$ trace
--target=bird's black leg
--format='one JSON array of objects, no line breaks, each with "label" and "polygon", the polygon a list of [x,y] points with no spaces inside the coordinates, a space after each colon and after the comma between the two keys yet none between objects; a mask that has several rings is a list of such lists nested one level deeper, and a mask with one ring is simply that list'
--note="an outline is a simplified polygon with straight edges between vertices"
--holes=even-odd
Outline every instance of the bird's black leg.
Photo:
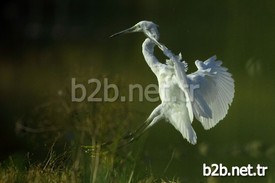
[{"label": "bird's black leg", "polygon": [[[126,134],[119,139],[119,147],[122,147],[134,141],[135,140],[137,140],[143,133],[149,124],[149,123],[150,122],[146,121],[143,123],[134,131]],[[112,140],[105,142],[100,145],[102,147],[106,147],[114,143],[114,141]]]},{"label": "bird's black leg", "polygon": [[[151,121],[147,120],[138,127],[135,131],[128,133],[121,137],[118,141],[118,148],[121,148],[131,143],[139,138],[144,132],[150,123],[150,122]],[[96,152],[98,148],[102,149],[103,151],[104,147],[106,149],[115,142],[114,140],[110,140],[108,141],[98,145],[92,146],[82,146],[82,148],[86,151],[84,152],[88,152],[92,154]]]},{"label": "bird's black leg", "polygon": [[[150,121],[145,121],[142,125],[133,132],[131,132],[121,138],[120,141],[122,144],[119,145],[119,148],[124,147],[124,146],[129,144],[136,140],[143,134],[150,123],[148,122]],[[126,142],[123,143],[123,141],[125,141],[126,139]]]}]

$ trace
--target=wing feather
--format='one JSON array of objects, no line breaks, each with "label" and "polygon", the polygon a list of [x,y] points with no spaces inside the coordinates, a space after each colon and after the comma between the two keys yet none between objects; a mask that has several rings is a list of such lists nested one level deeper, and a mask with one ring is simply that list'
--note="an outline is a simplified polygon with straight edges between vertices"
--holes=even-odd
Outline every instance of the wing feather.
[{"label": "wing feather", "polygon": [[195,63],[198,69],[197,71],[191,74],[187,75],[189,85],[197,86],[198,88],[195,87],[193,94],[192,108],[196,119],[200,121],[205,129],[209,129],[213,127],[221,120],[226,116],[228,109],[231,104],[233,100],[234,94],[234,81],[231,74],[227,71],[228,69],[222,66],[222,62],[216,59],[216,55],[203,62],[201,61],[196,61]]}]

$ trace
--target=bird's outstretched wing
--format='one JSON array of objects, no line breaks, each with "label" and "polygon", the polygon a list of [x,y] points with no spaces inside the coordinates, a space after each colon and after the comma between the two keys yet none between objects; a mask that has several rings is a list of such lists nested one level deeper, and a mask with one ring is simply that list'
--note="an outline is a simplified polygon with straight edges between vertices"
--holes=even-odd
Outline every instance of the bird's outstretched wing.
[{"label": "bird's outstretched wing", "polygon": [[231,74],[227,72],[227,68],[221,66],[223,62],[216,60],[216,56],[214,56],[203,62],[197,60],[195,63],[198,69],[197,71],[191,74],[187,75],[189,85],[191,93],[193,94],[192,99],[192,106],[194,114],[196,119],[200,121],[205,129],[209,129],[213,127],[221,120],[226,116],[229,106],[232,103],[234,95],[234,81]]}]

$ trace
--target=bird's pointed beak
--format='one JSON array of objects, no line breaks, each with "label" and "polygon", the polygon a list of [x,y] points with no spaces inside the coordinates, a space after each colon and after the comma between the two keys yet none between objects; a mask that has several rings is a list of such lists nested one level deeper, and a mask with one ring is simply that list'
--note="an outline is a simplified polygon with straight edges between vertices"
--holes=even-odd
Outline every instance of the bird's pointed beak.
[{"label": "bird's pointed beak", "polygon": [[138,31],[136,25],[132,27],[127,29],[114,34],[109,37],[111,38],[124,34],[138,32],[144,32],[145,36],[149,38],[163,51],[163,49],[164,49],[162,44],[158,42],[158,40],[152,36],[149,32],[145,31]]},{"label": "bird's pointed beak", "polygon": [[147,37],[153,41],[163,52],[163,45],[162,44],[158,42],[158,40],[146,32],[143,33],[147,36],[145,37]]},{"label": "bird's pointed beak", "polygon": [[124,34],[136,32],[136,27],[134,26],[132,27],[127,29],[114,34],[109,37],[111,38]]}]

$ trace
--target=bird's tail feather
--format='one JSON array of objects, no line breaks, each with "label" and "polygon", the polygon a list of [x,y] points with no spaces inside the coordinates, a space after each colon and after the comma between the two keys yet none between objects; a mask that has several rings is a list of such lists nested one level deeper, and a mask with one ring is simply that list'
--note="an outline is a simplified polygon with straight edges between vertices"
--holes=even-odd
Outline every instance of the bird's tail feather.
[{"label": "bird's tail feather", "polygon": [[190,124],[189,126],[185,128],[182,130],[181,129],[182,136],[186,139],[187,139],[188,142],[194,145],[195,144],[197,143],[197,138],[196,133]]},{"label": "bird's tail feather", "polygon": [[189,143],[193,144],[193,145],[197,143],[197,137],[196,133],[193,128],[192,129],[191,123],[187,122],[179,121],[181,122],[171,122],[172,125],[182,134],[183,138],[185,138]]}]

